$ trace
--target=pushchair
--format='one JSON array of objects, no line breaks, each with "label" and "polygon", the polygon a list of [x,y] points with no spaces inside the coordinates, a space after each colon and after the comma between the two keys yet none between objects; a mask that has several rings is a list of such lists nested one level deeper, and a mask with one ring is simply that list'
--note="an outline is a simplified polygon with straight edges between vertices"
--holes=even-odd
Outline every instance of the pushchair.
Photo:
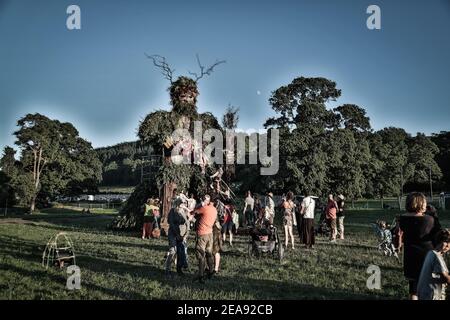
[{"label": "pushchair", "polygon": [[375,223],[371,223],[371,227],[372,226],[376,234],[378,241],[378,249],[386,256],[395,256],[399,260],[398,251],[394,246],[392,233],[387,224],[383,221],[378,221]]},{"label": "pushchair", "polygon": [[331,232],[326,216],[325,212],[322,212],[321,216],[320,217],[318,226],[315,230],[315,235],[317,236],[321,235],[319,236],[329,237]]},{"label": "pushchair", "polygon": [[262,223],[257,223],[255,227],[251,229],[249,233],[250,237],[248,248],[248,254],[250,258],[258,258],[265,254],[271,255],[281,261],[284,256],[284,249],[280,241],[278,231],[276,227],[268,222],[267,220]]}]

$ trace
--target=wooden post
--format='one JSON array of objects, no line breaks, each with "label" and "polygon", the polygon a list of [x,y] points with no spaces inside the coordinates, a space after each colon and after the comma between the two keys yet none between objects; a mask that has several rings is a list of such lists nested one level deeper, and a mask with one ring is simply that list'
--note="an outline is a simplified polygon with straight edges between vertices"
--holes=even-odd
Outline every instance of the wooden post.
[{"label": "wooden post", "polygon": [[173,192],[176,188],[177,186],[175,183],[171,182],[169,183],[164,184],[163,189],[162,209],[162,213],[160,226],[165,235],[168,235],[168,230],[169,226],[168,221],[168,215],[171,208],[171,202],[173,194]]}]

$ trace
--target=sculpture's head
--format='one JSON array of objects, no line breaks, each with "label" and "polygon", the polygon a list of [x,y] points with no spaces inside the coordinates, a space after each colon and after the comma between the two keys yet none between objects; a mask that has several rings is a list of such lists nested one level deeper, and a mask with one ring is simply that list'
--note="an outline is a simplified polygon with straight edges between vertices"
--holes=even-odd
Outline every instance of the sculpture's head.
[{"label": "sculpture's head", "polygon": [[196,102],[197,104],[197,98],[199,94],[197,82],[188,77],[182,76],[172,83],[169,89],[170,93],[171,103],[173,107],[173,111],[182,115],[191,116],[197,113]]},{"label": "sculpture's head", "polygon": [[212,65],[207,68],[201,64],[199,56],[197,55],[197,61],[200,69],[200,73],[189,72],[195,79],[183,76],[181,76],[175,81],[173,81],[173,75],[174,69],[171,69],[164,56],[156,55],[146,56],[150,59],[152,59],[154,65],[159,68],[166,79],[170,81],[171,85],[169,89],[173,111],[181,115],[191,117],[197,113],[196,105],[197,101],[197,97],[199,94],[197,85],[198,81],[206,75],[210,75],[216,66],[226,62],[224,61],[217,61]]}]

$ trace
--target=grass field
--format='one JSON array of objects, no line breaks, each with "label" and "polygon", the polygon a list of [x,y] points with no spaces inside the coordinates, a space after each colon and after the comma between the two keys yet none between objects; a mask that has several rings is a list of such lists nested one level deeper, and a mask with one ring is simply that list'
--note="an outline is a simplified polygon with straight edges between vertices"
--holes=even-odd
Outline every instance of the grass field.
[{"label": "grass field", "polygon": [[[107,231],[105,226],[114,218],[114,214],[101,214],[83,215],[73,209],[49,210],[33,216],[0,219],[0,299],[404,299],[407,295],[407,284],[402,275],[402,266],[396,259],[382,256],[376,249],[377,242],[369,223],[381,218],[391,221],[398,212],[369,210],[348,212],[346,219],[346,240],[331,245],[323,238],[319,238],[315,249],[307,251],[300,246],[297,239],[297,249],[286,251],[286,257],[282,263],[270,257],[251,260],[247,255],[248,237],[238,236],[233,247],[225,246],[225,251],[222,255],[221,273],[203,285],[193,280],[197,265],[193,251],[193,238],[189,244],[189,259],[192,270],[184,277],[177,276],[169,280],[164,277],[163,262],[167,248],[166,238],[158,240],[141,240],[138,234]],[[81,270],[81,290],[70,291],[65,288],[67,275],[64,270],[46,269],[41,266],[42,253],[49,238],[60,231],[67,231],[74,242],[77,258],[77,264]],[[371,263],[381,267],[381,290],[370,291],[365,285],[369,275],[365,272]],[[440,214],[442,224],[448,228],[450,224],[450,212]]]}]

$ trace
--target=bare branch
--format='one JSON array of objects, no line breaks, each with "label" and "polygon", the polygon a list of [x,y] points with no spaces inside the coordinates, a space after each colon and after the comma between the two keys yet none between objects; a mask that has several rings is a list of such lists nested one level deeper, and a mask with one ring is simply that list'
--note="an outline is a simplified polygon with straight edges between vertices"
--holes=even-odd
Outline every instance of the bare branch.
[{"label": "bare branch", "polygon": [[198,53],[196,56],[198,65],[200,69],[200,75],[199,75],[196,73],[188,71],[190,72],[188,73],[195,77],[195,83],[206,75],[208,75],[208,76],[213,72],[215,67],[219,65],[219,64],[226,63],[226,61],[224,60],[216,60],[216,62],[205,70],[205,66],[202,65]]},{"label": "bare branch", "polygon": [[173,81],[173,73],[176,69],[171,69],[166,60],[165,57],[158,55],[149,55],[145,54],[147,58],[152,59],[153,61],[154,66],[155,66],[161,69],[161,72],[167,80],[169,80],[172,85]]}]

